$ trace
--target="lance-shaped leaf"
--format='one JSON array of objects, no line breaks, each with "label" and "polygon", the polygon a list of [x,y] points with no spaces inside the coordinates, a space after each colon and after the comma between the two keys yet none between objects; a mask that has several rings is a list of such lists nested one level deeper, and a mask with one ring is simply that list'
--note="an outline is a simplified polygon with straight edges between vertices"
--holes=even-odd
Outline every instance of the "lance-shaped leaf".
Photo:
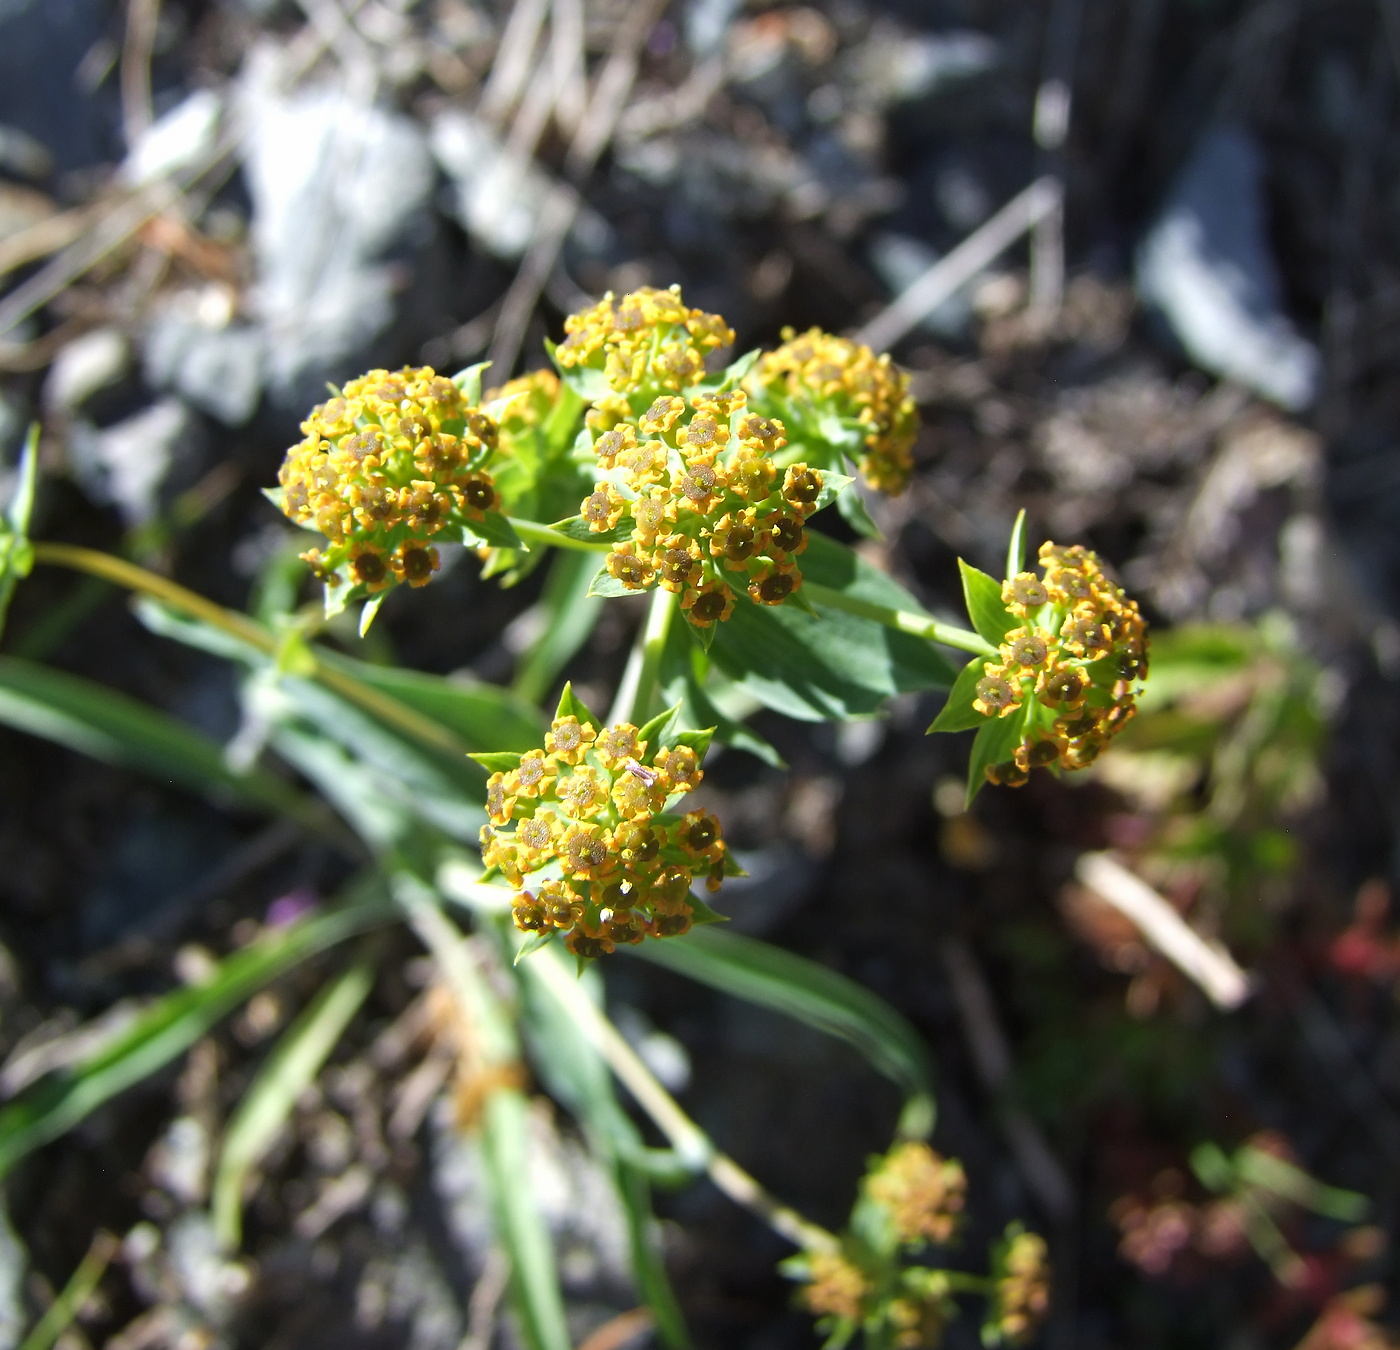
[{"label": "lance-shaped leaf", "polygon": [[19,580],[28,575],[33,566],[33,553],[29,538],[29,528],[37,484],[39,427],[36,423],[30,427],[20,458],[11,499],[0,529],[0,632],[2,632],[11,599]]},{"label": "lance-shaped leaf", "polygon": [[959,559],[959,564],[968,614],[978,634],[994,646],[1000,643],[1010,629],[1020,622],[1006,608],[1002,598],[1002,585],[987,574]]},{"label": "lance-shaped leaf", "polygon": [[978,656],[963,667],[950,691],[945,705],[928,729],[928,734],[940,732],[956,732],[981,727],[986,724],[988,718],[973,707],[977,683],[983,678],[986,661]]},{"label": "lance-shaped leaf", "polygon": [[900,1131],[907,1137],[923,1137],[932,1131],[934,1108],[931,1064],[927,1049],[916,1031],[887,1003],[843,975],[782,949],[711,926],[692,930],[683,936],[624,949],[635,955],[733,995],[786,1014],[855,1047],[875,1069],[896,1084],[906,1096]]},{"label": "lance-shaped leaf", "polygon": [[[792,605],[758,606],[740,596],[730,620],[715,625],[711,657],[725,674],[769,708],[803,720],[845,720],[874,714],[892,694],[951,687],[957,674],[929,641],[890,628],[874,620],[826,608],[811,614]],[[920,604],[892,578],[860,559],[852,550],[823,535],[809,531],[809,545],[798,561],[804,576],[814,583],[892,608],[919,611]]]},{"label": "lance-shaped leaf", "polygon": [[30,1151],[62,1135],[108,1100],[168,1064],[253,993],[286,970],[322,950],[394,917],[378,889],[363,885],[353,903],[333,912],[311,916],[271,932],[225,959],[206,982],[173,991],[157,1000],[81,1060],[44,1076],[0,1111],[0,1178]]}]

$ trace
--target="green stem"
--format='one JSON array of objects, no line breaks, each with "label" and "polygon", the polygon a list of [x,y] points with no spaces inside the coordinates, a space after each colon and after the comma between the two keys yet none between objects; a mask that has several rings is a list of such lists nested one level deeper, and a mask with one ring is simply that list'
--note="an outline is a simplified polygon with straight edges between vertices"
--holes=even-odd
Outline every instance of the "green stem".
[{"label": "green stem", "polygon": [[701,1165],[719,1190],[766,1222],[773,1230],[803,1250],[836,1250],[840,1244],[834,1235],[776,1199],[732,1158],[718,1150],[707,1134],[681,1108],[603,1012],[591,1000],[555,950],[547,948],[534,954],[532,968],[550,993],[592,1043],[611,1070],[681,1156]]},{"label": "green stem", "polygon": [[804,581],[802,592],[812,603],[872,620],[893,629],[992,659],[999,655],[998,650],[975,632],[940,622],[927,615],[899,609],[857,597],[816,583]]},{"label": "green stem", "polygon": [[[115,556],[82,547],[58,543],[36,542],[33,546],[35,562],[66,567],[107,580],[132,591],[153,597],[234,637],[266,655],[276,657],[282,646],[281,640],[262,625],[244,615],[226,609],[168,579]],[[307,674],[317,682],[424,744],[456,756],[465,755],[467,747],[446,728],[348,674],[319,661],[309,644],[304,650]]]},{"label": "green stem", "polygon": [[652,594],[646,622],[639,632],[616,696],[609,720],[614,723],[626,721],[641,726],[652,713],[659,684],[660,666],[671,622],[677,606],[677,594],[658,586]]},{"label": "green stem", "polygon": [[92,1295],[111,1261],[120,1248],[120,1243],[111,1233],[99,1232],[93,1241],[88,1252],[68,1283],[22,1344],[21,1350],[49,1350],[77,1318]]},{"label": "green stem", "polygon": [[524,542],[571,550],[595,552],[606,552],[613,546],[604,540],[580,539],[567,535],[546,525],[531,521],[515,518],[508,518],[511,526]]}]

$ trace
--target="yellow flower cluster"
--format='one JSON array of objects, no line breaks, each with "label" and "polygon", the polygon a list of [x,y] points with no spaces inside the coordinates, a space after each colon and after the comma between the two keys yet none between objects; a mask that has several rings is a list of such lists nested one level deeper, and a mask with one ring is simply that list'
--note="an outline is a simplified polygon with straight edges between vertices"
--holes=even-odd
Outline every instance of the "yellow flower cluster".
[{"label": "yellow flower cluster", "polygon": [[348,383],[341,394],[316,407],[303,425],[304,440],[289,450],[279,474],[284,512],[296,523],[319,530],[330,542],[302,555],[332,588],[348,581],[351,587],[373,594],[404,580],[415,587],[425,585],[439,565],[438,551],[426,542],[447,528],[480,521],[498,502],[492,478],[483,471],[498,442],[495,422],[466,400],[455,382],[424,366],[392,372],[378,369]]},{"label": "yellow flower cluster", "polygon": [[808,1311],[817,1317],[830,1317],[858,1321],[862,1319],[864,1299],[872,1292],[872,1284],[858,1266],[838,1251],[814,1251],[807,1258],[807,1281],[801,1292],[801,1299]]},{"label": "yellow flower cluster", "polygon": [[746,410],[746,394],[737,390],[694,395],[688,400],[677,395],[661,395],[633,422],[620,420],[593,442],[600,469],[609,474],[582,503],[579,514],[593,533],[613,532],[625,519],[631,533],[607,554],[606,570],[624,589],[642,591],[658,585],[681,595],[681,605],[690,623],[705,629],[732,614],[735,590],[743,589],[756,604],[781,605],[802,585],[796,559],[807,547],[806,519],[823,503],[824,475],[798,462],[780,473],[771,456],[787,441],[782,423]]},{"label": "yellow flower cluster", "polygon": [[1039,1235],[1027,1232],[1016,1232],[1011,1235],[998,1263],[988,1321],[1004,1343],[1016,1346],[1027,1342],[1048,1311],[1050,1294],[1050,1279],[1047,1244]]},{"label": "yellow flower cluster", "polygon": [[651,748],[635,726],[620,723],[607,728],[571,714],[556,717],[542,747],[520,756],[516,767],[492,773],[487,785],[488,824],[482,830],[482,860],[519,890],[512,907],[517,927],[532,934],[564,933],[569,951],[590,958],[614,951],[616,944],[681,934],[689,929],[701,908],[689,893],[695,880],[703,875],[711,892],[734,870],[716,817],[700,809],[679,815],[665,811],[669,801],[693,790],[703,777],[697,750],[683,742]]},{"label": "yellow flower cluster", "polygon": [[944,1159],[925,1143],[910,1141],[895,1146],[868,1176],[865,1183],[866,1192],[870,1199],[887,1209],[898,1241],[908,1245],[925,1243],[946,1244],[954,1236],[965,1205],[966,1177],[963,1167],[957,1160]]},{"label": "yellow flower cluster", "polygon": [[1109,739],[1134,715],[1138,683],[1148,675],[1146,625],[1135,602],[1105,575],[1097,555],[1079,546],[1064,547],[1047,542],[1039,551],[1043,578],[1028,570],[1003,583],[1005,607],[1024,622],[1007,633],[1000,647],[1000,661],[985,661],[972,706],[988,718],[1023,715],[1021,739],[1010,760],[987,767],[989,781],[1012,786],[1024,783],[1032,768],[1057,763],[1070,770],[1085,767],[1095,759]]},{"label": "yellow flower cluster", "polygon": [[509,405],[499,410],[499,429],[503,440],[512,434],[520,434],[526,430],[540,425],[547,419],[557,400],[560,388],[558,376],[548,368],[540,368],[508,381],[505,385],[487,390],[483,396],[483,403],[488,405],[502,403]]},{"label": "yellow flower cluster", "polygon": [[694,385],[703,378],[705,354],[733,343],[735,335],[721,316],[685,306],[678,285],[665,290],[645,287],[615,300],[611,291],[593,307],[568,317],[565,322],[566,339],[555,350],[556,359],[563,368],[588,367],[599,370],[617,396],[677,392]]},{"label": "yellow flower cluster", "polygon": [[906,490],[913,467],[911,451],[919,426],[919,413],[909,391],[909,377],[895,368],[888,355],[876,356],[870,348],[814,328],[800,336],[785,328],[783,346],[763,356],[743,383],[758,409],[784,418],[819,442],[825,439],[820,423],[824,416],[857,425],[864,437],[859,464],[861,474],[871,486],[896,496]]}]

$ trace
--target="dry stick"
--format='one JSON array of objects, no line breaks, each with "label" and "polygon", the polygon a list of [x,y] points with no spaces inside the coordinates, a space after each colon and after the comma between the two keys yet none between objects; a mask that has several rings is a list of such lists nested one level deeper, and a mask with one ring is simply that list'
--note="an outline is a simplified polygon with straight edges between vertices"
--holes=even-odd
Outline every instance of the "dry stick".
[{"label": "dry stick", "polygon": [[[958,938],[945,939],[940,950],[977,1074],[988,1094],[1002,1098],[1010,1083],[1013,1065],[1005,1036],[999,1024],[991,992],[970,948]],[[1068,1177],[1037,1125],[1022,1106],[1009,1102],[1003,1106],[999,1122],[1023,1178],[1048,1217],[1059,1223],[1072,1217],[1075,1199]]]},{"label": "dry stick", "polygon": [[534,64],[533,56],[547,9],[547,0],[515,0],[478,106],[478,113],[489,122],[499,125],[517,100]]},{"label": "dry stick", "polygon": [[1045,317],[1057,313],[1063,297],[1065,271],[1064,248],[1064,171],[1062,151],[1067,137],[1072,109],[1073,72],[1082,12],[1082,0],[1055,0],[1050,15],[1046,46],[1045,74],[1036,96],[1033,118],[1033,135],[1047,165],[1047,175],[1055,182],[1057,194],[1055,209],[1047,213],[1033,228],[1031,246],[1030,308]]},{"label": "dry stick", "polygon": [[893,302],[855,333],[855,340],[880,352],[894,345],[936,308],[1020,239],[1025,233],[1059,206],[1060,188],[1054,179],[1046,177],[1037,179],[949,253],[913,281]]},{"label": "dry stick", "polygon": [[600,1054],[615,1075],[684,1159],[703,1165],[712,1182],[731,1199],[752,1212],[795,1245],[808,1250],[835,1250],[838,1245],[835,1236],[778,1201],[735,1161],[718,1150],[702,1129],[690,1119],[560,961],[544,953],[534,969]]},{"label": "dry stick", "polygon": [[1240,1007],[1252,991],[1252,980],[1221,944],[1202,938],[1166,899],[1108,853],[1084,853],[1077,862],[1076,875],[1082,883],[1135,925],[1146,942],[1201,988],[1217,1007],[1228,1012]]},{"label": "dry stick", "polygon": [[587,86],[584,48],[585,20],[582,0],[553,0],[551,11],[551,76],[555,89],[555,115],[563,132],[571,137],[576,135],[587,108]]},{"label": "dry stick", "polygon": [[[581,205],[575,186],[557,183],[542,208],[532,243],[504,300],[489,356],[498,379],[508,378],[523,344],[526,329]],[[639,50],[668,0],[635,0],[615,35],[614,41],[566,158],[566,171],[576,184],[587,177],[611,137],[637,74]]]},{"label": "dry stick", "polygon": [[159,16],[160,0],[129,0],[125,35],[120,65],[120,93],[124,134],[128,151],[133,148],[152,123],[151,63]]},{"label": "dry stick", "polygon": [[487,1254],[468,1304],[468,1330],[457,1350],[489,1350],[494,1336],[499,1306],[508,1288],[510,1272],[509,1262],[498,1248],[493,1247]]}]

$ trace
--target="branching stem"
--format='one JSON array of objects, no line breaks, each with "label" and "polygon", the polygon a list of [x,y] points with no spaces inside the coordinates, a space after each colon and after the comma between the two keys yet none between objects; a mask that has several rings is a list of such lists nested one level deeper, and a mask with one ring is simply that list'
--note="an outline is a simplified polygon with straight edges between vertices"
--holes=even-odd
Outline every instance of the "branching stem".
[{"label": "branching stem", "polygon": [[756,1215],[780,1235],[804,1250],[837,1250],[840,1244],[834,1235],[776,1199],[738,1163],[716,1148],[712,1140],[684,1111],[598,1007],[552,952],[537,953],[535,970],[558,1002],[565,1008],[620,1081],[680,1155],[703,1167],[713,1183],[729,1198]]},{"label": "branching stem", "polygon": [[998,658],[997,649],[975,632],[940,622],[929,616],[884,605],[815,583],[804,581],[802,592],[813,604],[841,611],[872,620],[890,628],[991,659]]}]

